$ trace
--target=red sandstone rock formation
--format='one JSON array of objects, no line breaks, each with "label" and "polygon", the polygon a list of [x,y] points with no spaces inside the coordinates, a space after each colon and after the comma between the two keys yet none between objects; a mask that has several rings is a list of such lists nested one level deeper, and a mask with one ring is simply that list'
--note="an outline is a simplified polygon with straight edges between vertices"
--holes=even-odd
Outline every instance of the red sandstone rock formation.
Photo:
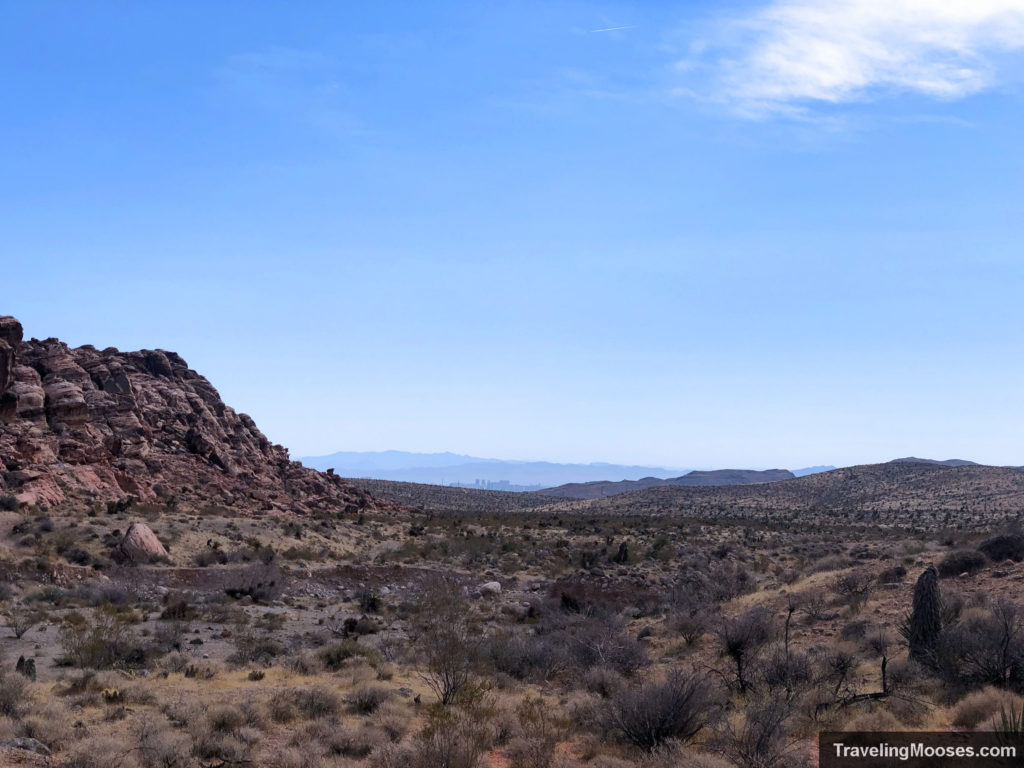
[{"label": "red sandstone rock formation", "polygon": [[13,317],[0,318],[0,496],[14,496],[23,504],[60,504],[68,499],[104,501],[133,497],[141,501],[231,505],[245,511],[352,512],[375,505],[369,494],[334,476],[323,474],[290,461],[286,448],[270,443],[250,417],[226,406],[213,386],[175,353],[158,350],[126,352],[89,346],[71,348],[56,339],[23,341],[22,326]]}]

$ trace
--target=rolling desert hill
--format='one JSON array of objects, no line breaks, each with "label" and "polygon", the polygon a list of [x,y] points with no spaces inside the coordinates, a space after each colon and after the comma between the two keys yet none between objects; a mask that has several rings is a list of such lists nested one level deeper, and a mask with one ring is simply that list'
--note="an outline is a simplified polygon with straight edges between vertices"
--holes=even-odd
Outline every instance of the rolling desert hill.
[{"label": "rolling desert hill", "polygon": [[95,503],[130,499],[167,504],[218,505],[242,511],[349,512],[374,507],[370,494],[338,477],[321,473],[290,460],[286,449],[267,440],[250,417],[227,406],[209,381],[191,369],[179,355],[157,349],[129,352],[85,346],[72,348],[55,338],[24,340],[22,326],[14,317],[0,317],[0,496],[6,505],[51,507],[73,500]]},{"label": "rolling desert hill", "polygon": [[889,463],[919,463],[939,465],[950,467],[969,466],[978,466],[978,462],[960,459],[953,459],[939,460],[915,457],[905,457],[894,459]]},{"label": "rolling desert hill", "polygon": [[769,521],[820,521],[824,524],[891,525],[926,528],[990,526],[1017,519],[1024,508],[1024,473],[1015,468],[969,465],[951,467],[935,463],[891,462],[849,467],[780,481],[739,485],[659,485],[601,498],[582,499],[558,498],[546,493],[519,494],[383,481],[360,481],[377,497],[436,513],[495,512],[528,512],[540,515],[640,516],[694,518],[754,518]]},{"label": "rolling desert hill", "polygon": [[773,482],[795,478],[794,474],[786,469],[752,470],[725,469],[709,471],[694,471],[679,477],[663,479],[655,477],[646,477],[636,481],[627,480],[615,482],[603,481],[567,484],[540,491],[543,495],[577,499],[597,499],[659,486],[718,486]]},{"label": "rolling desert hill", "polygon": [[934,527],[944,525],[961,527],[1018,518],[1024,508],[1024,473],[1014,468],[977,465],[952,466],[912,462],[894,462],[849,467],[773,483],[708,487],[661,486],[603,499],[574,502],[564,510],[588,514],[672,514],[702,517],[732,516],[806,520],[810,516],[825,516],[834,522],[876,523]]}]

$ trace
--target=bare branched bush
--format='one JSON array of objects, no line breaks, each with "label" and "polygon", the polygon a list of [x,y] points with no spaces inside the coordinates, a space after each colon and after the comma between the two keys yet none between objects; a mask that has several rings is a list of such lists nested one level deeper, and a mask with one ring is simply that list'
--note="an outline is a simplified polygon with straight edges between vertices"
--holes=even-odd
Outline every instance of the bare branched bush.
[{"label": "bare branched bush", "polygon": [[405,765],[409,768],[436,768],[441,765],[450,768],[479,768],[490,745],[490,738],[485,723],[465,712],[450,708],[440,708],[432,711],[426,727],[416,740],[412,760]]},{"label": "bare branched bush", "polygon": [[43,620],[43,615],[38,611],[23,607],[15,607],[10,610],[7,617],[7,625],[12,630],[14,637],[20,639],[29,631]]},{"label": "bare branched bush", "polygon": [[613,696],[608,705],[608,725],[627,741],[644,750],[652,750],[672,740],[684,743],[690,740],[711,723],[717,707],[709,681],[701,675],[686,676],[676,669],[662,682],[649,683],[636,688],[626,689]]},{"label": "bare branched bush", "polygon": [[875,587],[876,583],[875,577],[867,572],[854,570],[840,576],[833,581],[832,587],[834,591],[842,600],[846,602],[852,612],[858,612],[867,601]]},{"label": "bare branched bush", "polygon": [[716,631],[722,653],[732,661],[735,667],[736,684],[741,692],[746,692],[750,686],[749,671],[755,657],[772,636],[772,612],[763,606],[757,606],[736,617],[724,620]]},{"label": "bare branched bush", "polygon": [[820,621],[828,618],[830,614],[829,607],[830,602],[829,597],[825,590],[818,587],[814,587],[801,591],[798,595],[800,609],[807,618],[809,620],[813,622]]},{"label": "bare branched bush", "polygon": [[59,641],[67,661],[78,667],[100,669],[120,664],[140,663],[146,655],[126,616],[108,606],[94,612],[91,620],[76,612],[65,616],[59,631]]},{"label": "bare branched bush", "polygon": [[776,696],[749,703],[745,710],[742,726],[737,730],[729,729],[725,747],[726,754],[741,768],[775,768],[789,765],[792,745],[787,739],[787,722],[792,713],[790,702],[783,696]]}]

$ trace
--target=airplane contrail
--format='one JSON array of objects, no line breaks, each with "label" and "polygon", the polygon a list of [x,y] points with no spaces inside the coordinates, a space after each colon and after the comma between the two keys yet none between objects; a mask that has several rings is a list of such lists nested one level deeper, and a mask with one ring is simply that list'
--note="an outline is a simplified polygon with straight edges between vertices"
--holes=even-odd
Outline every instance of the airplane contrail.
[{"label": "airplane contrail", "polygon": [[604,28],[589,30],[588,33],[593,33],[614,31],[621,30],[631,29],[636,27],[636,25],[630,25],[626,26],[620,26],[616,27]]}]

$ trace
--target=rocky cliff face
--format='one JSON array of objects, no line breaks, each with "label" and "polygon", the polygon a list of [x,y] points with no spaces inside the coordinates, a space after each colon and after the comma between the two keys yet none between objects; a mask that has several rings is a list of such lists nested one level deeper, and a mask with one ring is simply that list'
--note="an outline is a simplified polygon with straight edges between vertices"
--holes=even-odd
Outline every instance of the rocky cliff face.
[{"label": "rocky cliff face", "polygon": [[321,473],[290,461],[285,448],[270,443],[249,417],[226,406],[213,386],[175,353],[156,350],[129,352],[85,346],[73,349],[56,339],[24,341],[21,324],[12,317],[0,317],[0,489],[0,496],[14,496],[23,504],[58,504],[70,499],[103,501],[131,496],[142,501],[176,500],[197,505],[216,503],[248,510],[292,510],[302,512],[351,512],[374,505],[370,495],[334,476]]}]

